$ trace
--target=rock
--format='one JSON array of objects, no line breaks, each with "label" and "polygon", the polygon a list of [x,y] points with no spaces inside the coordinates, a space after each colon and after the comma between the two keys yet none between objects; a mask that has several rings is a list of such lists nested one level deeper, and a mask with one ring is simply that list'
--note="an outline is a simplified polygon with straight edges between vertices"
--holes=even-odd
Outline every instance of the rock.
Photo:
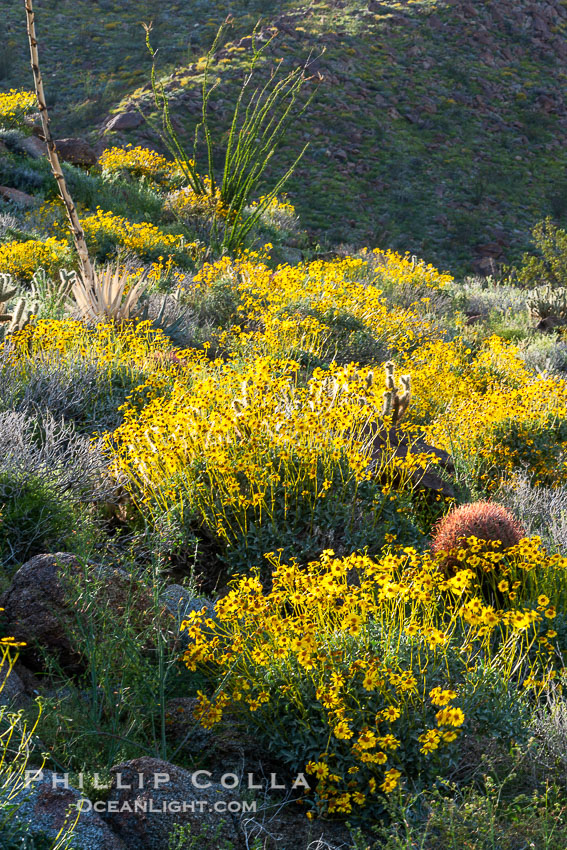
[{"label": "rock", "polygon": [[56,139],[55,143],[57,151],[61,160],[75,165],[84,166],[94,166],[97,160],[97,156],[95,150],[85,141],[79,138],[63,138],[61,139]]},{"label": "rock", "polygon": [[[27,822],[32,835],[40,833],[54,840],[66,821],[69,826],[76,818],[76,807],[80,800],[86,800],[78,789],[62,787],[64,775],[55,774],[48,770],[42,770],[37,782],[31,781],[29,787],[21,791],[13,801],[18,805],[18,819]],[[71,845],[76,850],[129,850],[123,841],[115,835],[99,814],[91,808],[89,803],[85,802],[74,830]],[[70,808],[72,812],[67,819]]]},{"label": "rock", "polygon": [[17,672],[13,669],[11,669],[6,659],[0,661],[0,707],[7,706],[12,710],[16,711],[24,707],[30,702],[25,692],[25,686]]},{"label": "rock", "polygon": [[497,260],[493,257],[483,257],[479,258],[476,258],[473,262],[474,271],[480,275],[487,276],[492,276],[496,275],[498,270],[497,265]]},{"label": "rock", "polygon": [[36,205],[37,201],[34,197],[24,192],[11,187],[0,186],[0,197],[5,201],[14,203],[19,206],[26,207],[30,207]]},{"label": "rock", "polygon": [[[168,838],[175,825],[190,826],[192,836],[201,836],[198,842],[199,850],[217,850],[229,841],[238,847],[238,836],[232,818],[226,807],[229,802],[238,799],[238,791],[229,790],[218,783],[213,782],[203,773],[192,773],[162,760],[147,757],[143,757],[111,767],[111,771],[114,775],[113,783],[108,799],[111,808],[115,806],[117,810],[108,812],[107,820],[112,829],[124,842],[127,847],[139,850],[168,850]],[[200,784],[211,787],[196,787]]]},{"label": "rock", "polygon": [[160,597],[160,601],[164,604],[173,616],[180,621],[187,618],[192,611],[200,611],[204,606],[206,609],[206,616],[214,619],[216,615],[214,603],[205,596],[196,596],[188,590],[180,585],[174,584],[168,586],[163,592]]},{"label": "rock", "polygon": [[546,333],[554,333],[561,327],[565,324],[565,320],[561,319],[560,317],[554,316],[549,316],[542,319],[538,322],[536,326],[536,330]]},{"label": "rock", "polygon": [[[38,647],[57,655],[62,665],[70,671],[82,669],[83,660],[73,641],[72,636],[79,614],[73,611],[69,586],[65,586],[65,575],[88,588],[91,598],[93,593],[101,603],[112,608],[118,616],[129,606],[140,630],[152,621],[153,607],[152,595],[141,585],[134,585],[133,580],[129,575],[119,570],[90,564],[85,577],[84,569],[72,554],[58,553],[54,555],[38,555],[22,566],[14,575],[10,587],[0,596],[0,607],[4,607],[7,633],[29,644],[21,649],[21,655],[32,669],[41,669],[43,665]],[[91,584],[91,578],[105,579]]]},{"label": "rock", "polygon": [[130,111],[117,114],[110,119],[106,126],[106,130],[111,131],[121,131],[135,129],[141,125],[144,120],[141,114],[133,111]]},{"label": "rock", "polygon": [[452,485],[441,478],[439,472],[444,472],[449,475],[454,472],[454,466],[450,455],[443,450],[430,445],[421,440],[411,440],[394,426],[387,431],[374,422],[367,426],[367,434],[372,440],[372,454],[371,469],[379,470],[384,454],[394,457],[404,459],[409,453],[414,454],[428,453],[434,455],[437,459],[437,463],[428,465],[415,470],[412,475],[412,479],[418,488],[435,492],[448,497],[454,497],[455,493]]},{"label": "rock", "polygon": [[197,706],[197,699],[193,697],[180,697],[169,700],[165,707],[165,719],[167,738],[177,746],[183,746],[187,744],[190,748],[193,759],[198,752],[210,747],[213,739],[213,731],[205,729],[195,717],[195,710]]},{"label": "rock", "polygon": [[27,136],[21,139],[20,145],[21,149],[29,156],[34,159],[38,159],[46,155],[47,149],[45,142],[35,136]]}]

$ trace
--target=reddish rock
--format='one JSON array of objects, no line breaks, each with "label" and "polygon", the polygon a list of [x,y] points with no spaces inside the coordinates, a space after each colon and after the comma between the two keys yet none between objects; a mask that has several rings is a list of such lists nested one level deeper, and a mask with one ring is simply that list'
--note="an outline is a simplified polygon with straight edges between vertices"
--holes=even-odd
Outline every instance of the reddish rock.
[{"label": "reddish rock", "polygon": [[72,636],[77,627],[77,613],[72,610],[71,582],[81,585],[88,583],[89,597],[95,595],[101,604],[110,606],[118,616],[129,606],[140,630],[150,623],[153,615],[153,599],[151,593],[121,570],[89,564],[86,573],[73,554],[58,553],[54,555],[40,555],[31,559],[16,572],[8,589],[0,598],[0,607],[4,608],[5,632],[27,643],[21,650],[21,656],[32,669],[42,669],[43,665],[39,648],[55,653],[64,667],[70,671],[82,669],[83,659],[75,646]]},{"label": "reddish rock", "polygon": [[36,205],[37,201],[34,197],[24,192],[11,187],[0,186],[0,197],[7,202],[11,202],[23,207],[30,207]]}]

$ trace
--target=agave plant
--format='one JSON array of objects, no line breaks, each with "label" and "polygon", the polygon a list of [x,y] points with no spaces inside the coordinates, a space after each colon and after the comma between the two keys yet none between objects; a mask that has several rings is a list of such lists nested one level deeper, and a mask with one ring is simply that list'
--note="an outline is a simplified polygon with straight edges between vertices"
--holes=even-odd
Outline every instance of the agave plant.
[{"label": "agave plant", "polygon": [[73,284],[72,291],[78,306],[81,317],[87,322],[96,323],[106,320],[120,322],[136,317],[138,301],[149,283],[144,273],[137,282],[128,289],[130,274],[118,266],[107,265],[104,269],[94,271],[92,282],[83,276],[77,276]]}]

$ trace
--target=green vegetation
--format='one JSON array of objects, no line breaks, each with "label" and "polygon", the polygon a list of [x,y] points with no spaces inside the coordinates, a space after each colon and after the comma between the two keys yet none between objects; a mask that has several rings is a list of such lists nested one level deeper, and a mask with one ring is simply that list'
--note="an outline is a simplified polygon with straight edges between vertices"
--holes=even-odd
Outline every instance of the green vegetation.
[{"label": "green vegetation", "polygon": [[[41,60],[55,135],[85,135],[100,148],[62,170],[85,242],[73,237],[47,160],[36,137],[20,15],[1,0],[7,48],[0,69],[0,181],[8,195],[0,216],[0,584],[6,609],[0,616],[0,691],[0,829],[9,824],[9,847],[92,849],[83,833],[42,834],[10,791],[27,765],[67,771],[88,797],[103,802],[117,791],[112,767],[139,758],[167,760],[179,771],[210,770],[215,784],[228,772],[282,776],[286,790],[238,788],[234,796],[260,804],[255,817],[171,819],[158,836],[164,849],[203,848],[402,850],[563,848],[567,840],[565,655],[567,646],[567,243],[561,84],[567,5],[555,2],[540,14],[526,3],[320,1],[301,7],[259,1],[234,10],[229,31],[222,0],[206,5],[97,2],[91,6],[47,0],[37,8]],[[129,129],[95,126],[95,101],[109,114],[133,113]],[[104,829],[141,830],[155,823],[107,818]],[[12,670],[17,649],[24,666]]]}]

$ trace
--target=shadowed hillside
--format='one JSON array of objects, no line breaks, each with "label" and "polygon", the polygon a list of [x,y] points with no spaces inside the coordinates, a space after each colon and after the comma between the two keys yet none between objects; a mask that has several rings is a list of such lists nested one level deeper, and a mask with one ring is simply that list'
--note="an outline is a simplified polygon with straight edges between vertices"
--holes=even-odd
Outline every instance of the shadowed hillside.
[{"label": "shadowed hillside", "polygon": [[[186,4],[118,3],[105,0],[86,5],[64,1],[56,5],[45,1],[38,14],[49,93],[54,104],[53,117],[60,133],[101,132],[94,129],[122,99],[147,109],[151,100],[135,87],[147,82],[149,64],[140,21],[154,18],[154,38],[164,70],[179,65],[168,86],[180,124],[192,131],[199,112],[199,59],[210,44],[218,23],[229,12],[234,15],[233,43],[220,55],[218,69],[223,79],[216,118],[226,125],[230,111],[227,93],[246,53],[238,41],[259,17],[278,32],[272,55],[294,60],[314,50],[315,68],[324,78],[316,101],[296,129],[295,146],[311,141],[308,152],[290,185],[290,194],[308,228],[325,241],[384,245],[411,250],[444,267],[490,271],[490,258],[511,262],[525,247],[533,223],[549,213],[563,223],[567,212],[565,76],[567,5],[559,0],[547,2],[492,0],[485,2],[410,0],[399,3],[351,0],[322,0],[293,9],[291,4],[247,3],[245,10],[223,2]],[[26,45],[22,37],[23,19],[17,3],[1,1],[9,45],[3,84],[25,79]],[[124,136],[129,141],[153,139],[143,127]],[[104,137],[108,144],[117,140],[115,134]]]}]

